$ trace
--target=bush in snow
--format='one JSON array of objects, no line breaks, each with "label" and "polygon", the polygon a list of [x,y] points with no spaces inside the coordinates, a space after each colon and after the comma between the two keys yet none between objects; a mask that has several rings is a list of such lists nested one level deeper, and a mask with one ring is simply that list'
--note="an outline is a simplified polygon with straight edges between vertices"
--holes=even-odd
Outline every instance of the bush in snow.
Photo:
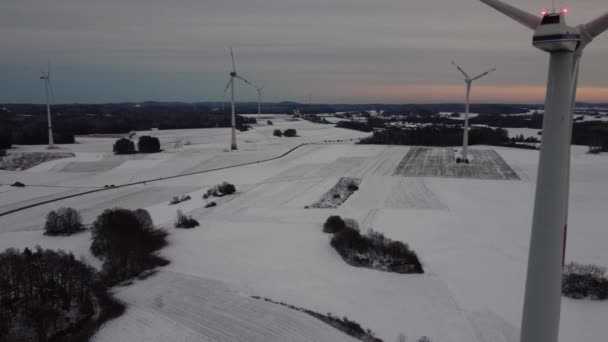
[{"label": "bush in snow", "polygon": [[131,154],[136,153],[135,146],[135,144],[129,139],[125,138],[121,138],[116,141],[113,147],[113,152],[116,154]]},{"label": "bush in snow", "polygon": [[419,338],[418,341],[419,342],[432,342],[430,338],[426,336],[423,336]]},{"label": "bush in snow", "polygon": [[608,280],[605,276],[606,269],[603,267],[595,265],[584,265],[573,262],[566,265],[563,272],[563,277],[562,292],[565,296],[576,299],[588,298],[598,300],[603,300],[608,299]]},{"label": "bush in snow", "polygon": [[224,182],[209,189],[206,192],[203,196],[203,199],[207,200],[211,197],[221,197],[225,195],[229,195],[235,193],[236,189],[235,185],[232,184],[224,181]]},{"label": "bush in snow", "polygon": [[55,211],[49,212],[46,219],[44,230],[45,230],[45,235],[70,235],[85,229],[80,215],[75,209],[63,207]]},{"label": "bush in snow", "polygon": [[270,120],[268,120],[267,123],[267,125],[273,125],[273,122]]},{"label": "bush in snow", "polygon": [[229,195],[235,193],[236,191],[236,186],[227,182],[224,182],[219,185],[218,190],[225,195]]},{"label": "bush in snow", "polygon": [[359,189],[360,178],[358,179],[347,177],[342,177],[334,186],[317,201],[310,205],[311,208],[337,208],[347,200],[353,193]]},{"label": "bush in snow", "polygon": [[158,256],[156,252],[166,245],[167,232],[152,226],[147,226],[148,219],[142,219],[144,215],[142,211],[138,212],[120,208],[106,209],[92,224],[92,241],[90,249],[93,254],[103,260],[103,274],[107,284],[112,285],[140,275],[144,272],[158,266],[165,266],[169,262]]},{"label": "bush in snow", "polygon": [[293,137],[297,136],[297,131],[295,129],[291,129],[291,128],[289,129],[285,129],[287,130],[283,131],[283,136],[288,137]]},{"label": "bush in snow", "polygon": [[138,140],[138,149],[140,153],[153,153],[160,152],[160,143],[158,138],[157,137],[147,136],[140,136]]},{"label": "bush in snow", "polygon": [[283,135],[284,134],[280,131],[282,130],[276,129],[273,131],[273,135],[278,137],[282,137]]},{"label": "bush in snow", "polygon": [[249,125],[237,124],[236,129],[242,132],[248,131],[251,127]]},{"label": "bush in snow", "polygon": [[323,226],[323,232],[332,234],[338,232],[342,230],[346,227],[344,220],[339,216],[334,215],[327,218],[327,219]]},{"label": "bush in snow", "polygon": [[212,201],[212,202],[207,203],[205,206],[205,208],[208,208],[217,206],[217,203]]},{"label": "bush in snow", "polygon": [[177,219],[175,223],[175,227],[178,228],[184,228],[188,229],[193,228],[199,226],[199,222],[191,217],[186,215],[180,210],[178,210],[177,213]]},{"label": "bush in snow", "polygon": [[387,238],[382,234],[374,231],[370,229],[368,233],[363,236],[357,229],[347,226],[334,234],[330,243],[347,263],[353,266],[370,268],[398,273],[424,273],[421,264],[415,252],[409,249],[407,245],[399,241],[394,241]]},{"label": "bush in snow", "polygon": [[181,197],[175,196],[173,196],[169,204],[172,205],[173,205],[186,201],[190,200],[192,198],[188,195],[189,196],[182,195]]}]

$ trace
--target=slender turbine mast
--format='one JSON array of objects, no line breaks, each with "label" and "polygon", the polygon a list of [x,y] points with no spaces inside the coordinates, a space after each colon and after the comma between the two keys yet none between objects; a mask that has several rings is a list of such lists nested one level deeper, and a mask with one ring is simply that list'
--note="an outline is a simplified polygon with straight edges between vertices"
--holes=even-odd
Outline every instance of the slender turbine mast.
[{"label": "slender turbine mast", "polygon": [[543,126],[543,135],[541,145],[528,264],[521,332],[521,342],[558,342],[561,296],[562,272],[565,250],[569,189],[570,151],[573,112],[575,104],[580,60],[584,49],[593,39],[608,29],[608,11],[589,23],[574,27],[567,26],[565,22],[566,9],[556,13],[543,13],[541,18],[498,0],[479,0],[534,31],[533,40],[534,46],[550,54],[550,60]]},{"label": "slender turbine mast", "polygon": [[234,56],[233,51],[231,46],[230,48],[230,52],[232,60],[232,64],[233,68],[231,73],[230,71],[230,79],[228,83],[225,88],[224,92],[226,92],[230,86],[231,90],[231,107],[232,111],[231,116],[231,150],[237,150],[236,135],[236,124],[235,101],[235,79],[238,79],[250,85],[253,85],[249,81],[238,75],[236,69]]},{"label": "slender turbine mast", "polygon": [[47,66],[47,72],[41,72],[40,79],[44,81],[45,89],[46,100],[47,114],[48,132],[48,136],[49,142],[48,149],[54,149],[53,135],[52,130],[52,123],[50,103],[50,93],[52,93],[52,87],[50,75],[51,75],[50,68],[50,61],[48,61]]},{"label": "slender turbine mast", "polygon": [[262,91],[264,88],[264,86],[255,86],[258,96],[258,119],[260,119],[261,113],[261,107],[262,95]]},{"label": "slender turbine mast", "polygon": [[472,83],[477,80],[483,77],[496,70],[496,68],[487,71],[472,78],[459,66],[452,60],[452,64],[463,74],[465,78],[466,88],[466,95],[465,114],[463,138],[463,145],[461,155],[463,163],[468,163],[468,145],[469,123],[469,105],[470,95]]}]

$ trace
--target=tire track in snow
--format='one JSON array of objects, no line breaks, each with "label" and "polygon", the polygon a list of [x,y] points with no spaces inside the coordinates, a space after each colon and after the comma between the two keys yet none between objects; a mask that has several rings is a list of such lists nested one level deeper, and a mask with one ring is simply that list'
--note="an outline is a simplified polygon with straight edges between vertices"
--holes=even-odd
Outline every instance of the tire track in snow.
[{"label": "tire track in snow", "polygon": [[217,171],[262,163],[276,160],[284,157],[290,154],[296,150],[304,146],[310,145],[310,143],[304,143],[295,147],[276,157],[234,165],[188,173],[140,181],[119,185],[107,188],[101,188],[74,194],[64,196],[31,204],[6,211],[0,213],[0,217],[10,214],[28,209],[50,203],[56,202],[67,199],[82,196],[89,194],[132,186],[172,179],[210,172]]}]

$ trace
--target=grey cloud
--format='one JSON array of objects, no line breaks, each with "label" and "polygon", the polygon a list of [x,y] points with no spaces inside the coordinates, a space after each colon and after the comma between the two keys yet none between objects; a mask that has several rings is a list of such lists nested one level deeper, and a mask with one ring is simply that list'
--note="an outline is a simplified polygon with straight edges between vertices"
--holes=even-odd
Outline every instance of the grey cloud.
[{"label": "grey cloud", "polygon": [[[455,85],[461,82],[448,61],[455,58],[468,69],[478,70],[497,64],[499,71],[483,83],[496,86],[523,85],[542,86],[546,79],[547,56],[531,47],[531,33],[476,0],[311,0],[173,0],[7,0],[0,4],[0,102],[40,101],[40,86],[34,76],[48,56],[52,57],[58,87],[63,86],[62,96],[65,102],[77,101],[92,102],[138,99],[197,101],[220,99],[229,65],[227,50],[229,43],[235,47],[239,68],[250,78],[275,85],[268,90],[268,100],[298,99],[313,89],[319,93],[317,99],[332,102],[345,95],[336,89],[360,84],[383,85],[415,84],[438,85]],[[585,55],[580,84],[587,86],[608,87],[608,69],[603,66],[608,58],[608,38],[600,37]],[[570,24],[582,23],[608,9],[604,0],[580,0],[571,4]],[[514,4],[536,13],[551,3],[547,0],[510,0]],[[256,93],[248,89],[240,89],[240,99],[253,100]],[[411,101],[406,95],[393,101]],[[132,87],[115,86],[121,82]]]}]

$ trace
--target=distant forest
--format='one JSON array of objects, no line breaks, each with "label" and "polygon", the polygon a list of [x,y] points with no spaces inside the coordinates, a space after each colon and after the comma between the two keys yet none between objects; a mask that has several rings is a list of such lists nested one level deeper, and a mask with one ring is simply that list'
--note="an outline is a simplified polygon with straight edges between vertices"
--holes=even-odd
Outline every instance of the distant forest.
[{"label": "distant forest", "polygon": [[[91,105],[81,104],[57,105],[52,107],[54,143],[74,143],[74,135],[97,134],[110,134],[125,133],[135,130],[147,130],[152,128],[165,129],[230,127],[231,122],[229,112],[214,111],[210,107],[201,105],[177,103],[160,103],[153,102],[138,104],[105,104]],[[0,148],[4,148],[14,144],[48,144],[48,136],[46,112],[46,107],[42,105],[20,104],[0,105]],[[237,116],[237,126],[241,127],[246,124],[255,123],[256,120]]]},{"label": "distant forest", "polygon": [[[55,143],[74,143],[74,135],[127,133],[134,130],[199,128],[230,127],[230,105],[226,102],[177,103],[173,102],[143,102],[138,103],[84,104],[61,104],[52,106],[54,139]],[[382,118],[373,118],[365,124],[340,123],[347,128],[369,131],[373,128],[383,128],[386,121],[405,120],[412,123],[430,123],[452,125],[463,123],[444,116],[438,116],[438,112],[463,112],[463,104],[305,104],[294,102],[263,103],[263,112],[269,114],[285,113],[290,114],[297,110],[313,122],[328,123],[324,119],[313,114],[332,113],[346,117],[353,115],[371,116],[367,111],[374,110],[382,113]],[[0,104],[0,149],[9,147],[13,144],[46,144],[48,140],[46,117],[46,106],[37,104]],[[471,124],[510,128],[528,127],[526,128],[542,129],[542,115],[513,116],[508,114],[522,113],[542,109],[541,105],[509,104],[473,104],[470,111],[481,115],[470,119]],[[594,129],[592,135],[587,135],[593,127],[605,127],[604,123],[592,124],[586,123],[575,123],[574,143],[589,145],[591,139],[595,145],[603,146],[608,139],[603,129]],[[257,113],[257,103],[247,102],[238,104],[236,114]],[[237,127],[242,128],[248,124],[256,122],[255,118],[247,118],[237,115]]]},{"label": "distant forest", "polygon": [[[432,146],[457,146],[462,144],[462,128],[436,125],[409,129],[402,129],[394,127],[385,130],[375,131],[371,137],[365,138],[360,141],[361,144],[411,145]],[[508,145],[510,142],[507,130],[498,128],[473,127],[469,133],[469,145],[481,144],[490,145]]]}]

